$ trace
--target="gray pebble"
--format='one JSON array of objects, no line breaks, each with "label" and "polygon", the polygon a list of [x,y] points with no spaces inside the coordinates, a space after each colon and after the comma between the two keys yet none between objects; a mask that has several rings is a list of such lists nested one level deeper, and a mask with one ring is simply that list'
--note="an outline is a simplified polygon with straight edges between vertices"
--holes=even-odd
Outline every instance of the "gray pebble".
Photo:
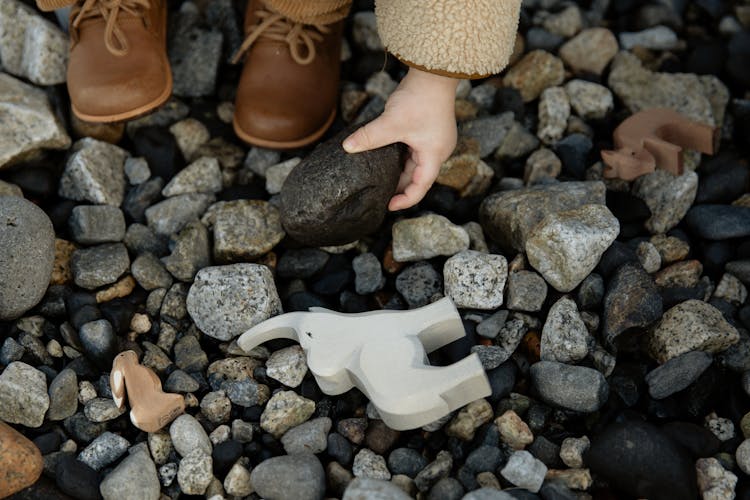
[{"label": "gray pebble", "polygon": [[104,478],[100,486],[100,492],[105,500],[125,500],[129,499],[158,500],[161,494],[160,483],[155,464],[149,456],[147,451],[136,451],[127,457],[111,472]]},{"label": "gray pebble", "polygon": [[328,442],[327,437],[332,425],[331,419],[327,417],[322,417],[308,421],[290,429],[282,436],[281,442],[287,454],[292,455],[306,453],[318,454],[324,451],[327,447]]},{"label": "gray pebble", "polygon": [[116,406],[113,400],[109,398],[98,397],[89,401],[85,404],[84,411],[86,418],[92,422],[99,423],[107,422],[115,419],[124,414],[128,410],[124,406],[121,410]]},{"label": "gray pebble", "polygon": [[172,276],[167,271],[161,261],[152,254],[146,253],[137,257],[131,264],[131,274],[142,288],[148,291],[160,288],[169,288],[173,282]]},{"label": "gray pebble", "polygon": [[134,158],[130,157],[125,160],[124,169],[125,174],[128,180],[131,185],[139,185],[148,180],[151,176],[151,171],[145,158]]},{"label": "gray pebble", "polygon": [[172,423],[169,429],[169,433],[174,447],[179,454],[184,457],[195,450],[200,450],[202,453],[210,455],[212,451],[212,446],[209,438],[206,432],[197,420],[191,415],[185,414],[178,416]]},{"label": "gray pebble", "polygon": [[189,222],[178,234],[172,236],[171,254],[161,259],[167,270],[177,279],[183,281],[192,281],[199,270],[211,264],[208,229],[199,221]]},{"label": "gray pebble", "polygon": [[177,478],[180,488],[184,494],[191,495],[201,495],[205,493],[213,478],[213,463],[211,455],[205,453],[200,449],[194,449],[186,456],[180,460]]},{"label": "gray pebble", "polygon": [[573,300],[563,297],[551,307],[542,331],[541,342],[541,360],[556,361],[563,363],[572,363],[584,359],[588,353],[590,336]]},{"label": "gray pebble", "polygon": [[360,477],[353,480],[347,487],[341,500],[407,500],[412,498],[398,486],[392,482],[380,479],[368,478]]},{"label": "gray pebble", "polygon": [[492,339],[496,338],[505,324],[509,314],[508,310],[501,310],[494,313],[490,316],[479,323],[476,329],[477,333],[483,337]]},{"label": "gray pebble", "polygon": [[50,220],[42,209],[25,199],[13,196],[0,196],[0,284],[0,321],[15,319],[39,303],[45,293],[50,282],[55,252],[55,234]]},{"label": "gray pebble", "polygon": [[431,299],[437,294],[442,293],[442,281],[441,277],[428,261],[416,263],[406,268],[397,276],[395,285],[397,290],[404,298],[407,302],[410,308],[415,308],[422,307],[430,303]]},{"label": "gray pebble", "polygon": [[691,351],[675,357],[648,373],[645,378],[651,397],[655,399],[663,399],[688,387],[697,380],[700,376],[712,363],[712,356],[702,351]]},{"label": "gray pebble", "polygon": [[75,284],[90,290],[113,283],[129,269],[130,261],[126,247],[121,243],[104,244],[89,248],[76,250],[73,254],[71,260],[71,268]]},{"label": "gray pebble", "polygon": [[391,474],[387,467],[385,459],[367,448],[363,448],[355,455],[352,470],[355,477],[362,477],[374,479],[380,479],[387,480],[391,479]]},{"label": "gray pebble", "polygon": [[156,235],[152,229],[142,224],[134,223],[127,228],[123,242],[130,252],[137,255],[139,254],[150,253],[157,256],[163,255],[168,251],[167,246],[167,237]]},{"label": "gray pebble", "polygon": [[77,242],[87,245],[122,241],[125,235],[126,227],[124,214],[118,207],[103,205],[83,205],[74,207],[69,220],[69,224],[72,238]]},{"label": "gray pebble", "polygon": [[27,364],[19,361],[15,361],[8,365],[0,375],[0,420],[10,423],[20,424],[33,428],[41,426],[50,403],[45,376],[42,372]]},{"label": "gray pebble", "polygon": [[607,401],[609,393],[608,384],[601,373],[593,369],[581,366],[573,366],[551,361],[540,361],[531,366],[531,375],[532,385],[542,400],[551,405],[578,412],[595,412]]},{"label": "gray pebble", "polygon": [[438,256],[451,256],[469,248],[470,239],[467,232],[461,227],[454,224],[444,216],[433,214],[399,221],[394,224],[392,229],[393,243],[393,257],[398,262],[417,261]]},{"label": "gray pebble", "polygon": [[532,492],[538,492],[541,487],[547,472],[547,467],[539,460],[535,458],[528,451],[522,450],[513,453],[505,466],[500,472],[503,477],[515,485],[527,489]]},{"label": "gray pebble", "polygon": [[491,310],[499,307],[503,302],[503,293],[508,273],[507,260],[501,255],[483,253],[471,250],[465,250],[449,258],[446,262],[443,270],[445,285],[445,294],[452,299],[457,307]]},{"label": "gray pebble", "polygon": [[15,361],[20,361],[25,353],[24,347],[11,337],[7,337],[4,341],[2,346],[0,349],[0,364],[4,365],[6,366]]},{"label": "gray pebble", "polygon": [[364,253],[354,258],[352,264],[355,275],[355,289],[358,294],[364,295],[373,293],[383,288],[385,284],[385,278],[383,275],[380,262],[374,254],[370,253]]},{"label": "gray pebble", "polygon": [[520,270],[509,274],[507,288],[507,300],[506,307],[511,310],[533,312],[540,311],[547,295],[547,285],[543,278],[533,271]]},{"label": "gray pebble", "polygon": [[162,190],[162,195],[166,197],[171,197],[184,194],[195,193],[217,193],[222,190],[222,181],[221,172],[218,160],[214,158],[202,157],[187,166],[176,174]]},{"label": "gray pebble", "polygon": [[145,216],[149,226],[158,234],[165,235],[170,235],[179,231],[189,222],[199,219],[209,206],[214,200],[213,195],[192,193],[181,195],[169,198],[152,206],[145,210]]},{"label": "gray pebble", "polygon": [[197,391],[200,387],[199,382],[182,370],[174,370],[168,377],[164,385],[164,391],[176,393],[189,393]]},{"label": "gray pebble", "polygon": [[84,463],[93,469],[98,471],[116,461],[128,450],[130,443],[124,438],[116,434],[109,432],[105,432],[98,437],[87,446],[78,456],[78,460]]},{"label": "gray pebble", "polygon": [[203,350],[197,338],[193,335],[185,335],[177,341],[174,347],[174,359],[177,367],[187,372],[199,372],[205,369],[208,365],[208,356]]},{"label": "gray pebble", "polygon": [[72,148],[74,152],[69,158],[60,180],[58,193],[61,197],[79,201],[87,201],[97,204],[105,204],[118,207],[122,204],[125,192],[125,184],[124,163],[128,153],[123,149],[108,143],[89,138],[84,138],[75,143]]},{"label": "gray pebble", "polygon": [[322,500],[325,494],[326,486],[324,469],[318,458],[311,454],[299,454],[274,457],[263,461],[254,468],[251,474],[251,481],[257,494],[264,498],[284,498],[300,500]]},{"label": "gray pebble", "polygon": [[49,387],[50,405],[47,413],[46,418],[52,421],[62,420],[75,414],[78,407],[78,383],[76,373],[72,370],[67,368],[63,370],[54,378]]}]

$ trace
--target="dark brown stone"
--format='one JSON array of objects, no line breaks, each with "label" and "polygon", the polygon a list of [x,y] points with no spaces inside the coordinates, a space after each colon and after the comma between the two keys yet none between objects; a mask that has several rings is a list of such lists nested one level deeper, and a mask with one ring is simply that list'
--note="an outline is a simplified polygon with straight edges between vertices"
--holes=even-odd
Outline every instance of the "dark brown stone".
[{"label": "dark brown stone", "polygon": [[13,428],[4,422],[0,422],[0,498],[4,498],[28,487],[35,483],[42,473],[43,467],[43,461],[41,453],[33,443]]},{"label": "dark brown stone", "polygon": [[405,155],[405,146],[399,143],[357,154],[347,154],[341,146],[342,141],[355,129],[351,128],[343,131],[320,145],[291,172],[284,183],[280,194],[282,223],[289,236],[303,244],[311,246],[328,246],[345,244],[358,239],[377,230],[386,215],[388,202],[396,191]]}]

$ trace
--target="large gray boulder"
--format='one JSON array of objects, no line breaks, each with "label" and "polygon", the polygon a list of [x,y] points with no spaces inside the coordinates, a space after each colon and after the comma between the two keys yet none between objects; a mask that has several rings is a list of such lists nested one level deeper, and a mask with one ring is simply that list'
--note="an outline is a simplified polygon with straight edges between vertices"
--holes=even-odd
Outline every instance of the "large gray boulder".
[{"label": "large gray boulder", "polygon": [[55,235],[52,223],[43,210],[24,198],[12,196],[0,196],[0,320],[11,320],[19,317],[40,302],[46,291],[50,281],[54,259]]}]

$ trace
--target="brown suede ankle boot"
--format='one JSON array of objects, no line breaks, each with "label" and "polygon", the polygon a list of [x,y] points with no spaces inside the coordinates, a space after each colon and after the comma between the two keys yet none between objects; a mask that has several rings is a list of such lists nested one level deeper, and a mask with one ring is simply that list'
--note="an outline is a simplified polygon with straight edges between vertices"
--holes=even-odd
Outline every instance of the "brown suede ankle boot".
[{"label": "brown suede ankle boot", "polygon": [[130,119],[148,113],[162,104],[170,97],[172,89],[172,78],[166,51],[166,25],[167,11],[166,0],[85,0],[77,3],[73,8],[70,19],[71,45],[67,79],[68,87],[74,113],[82,120],[90,122],[112,122]]},{"label": "brown suede ankle boot", "polygon": [[246,40],[235,58],[236,63],[244,56],[244,66],[237,91],[234,121],[235,132],[245,142],[262,147],[286,149],[306,146],[320,138],[332,123],[335,117],[340,69],[340,54],[343,25],[343,20],[327,25],[307,25],[294,22],[267,8],[261,0],[250,0],[245,19]]}]

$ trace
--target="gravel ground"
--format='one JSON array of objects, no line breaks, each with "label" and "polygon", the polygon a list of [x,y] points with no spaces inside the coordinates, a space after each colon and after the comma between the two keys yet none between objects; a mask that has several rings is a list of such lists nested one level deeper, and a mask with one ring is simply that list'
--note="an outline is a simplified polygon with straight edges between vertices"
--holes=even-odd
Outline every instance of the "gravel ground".
[{"label": "gravel ground", "polygon": [[[429,194],[417,207],[388,216],[377,231],[347,246],[315,248],[295,244],[283,229],[279,195],[287,175],[313,148],[283,153],[242,145],[230,129],[238,70],[226,62],[241,41],[242,1],[172,2],[169,52],[175,79],[174,97],[158,112],[125,124],[94,126],[72,118],[64,82],[67,39],[51,14],[43,16],[20,0],[0,0],[0,417],[34,442],[45,457],[40,481],[15,498],[167,499],[179,497],[297,499],[344,498],[500,499],[673,498],[750,499],[750,166],[750,1],[525,0],[516,50],[508,69],[494,78],[460,84],[455,102],[460,142]],[[466,337],[429,355],[433,365],[448,365],[476,351],[489,377],[493,394],[418,430],[398,432],[388,428],[357,389],[335,397],[321,393],[298,346],[278,339],[246,353],[235,342],[240,332],[276,314],[321,306],[345,312],[421,307],[447,295],[463,315]],[[663,105],[721,129],[720,150],[712,157],[686,152],[684,175],[659,170],[631,182],[603,179],[599,151],[610,148],[613,128],[633,112]],[[343,47],[340,113],[327,137],[378,114],[406,67],[383,55],[370,2],[356,0]],[[141,433],[113,402],[108,380],[113,355],[130,348],[158,374],[166,391],[183,395],[188,411],[159,433]]]}]

